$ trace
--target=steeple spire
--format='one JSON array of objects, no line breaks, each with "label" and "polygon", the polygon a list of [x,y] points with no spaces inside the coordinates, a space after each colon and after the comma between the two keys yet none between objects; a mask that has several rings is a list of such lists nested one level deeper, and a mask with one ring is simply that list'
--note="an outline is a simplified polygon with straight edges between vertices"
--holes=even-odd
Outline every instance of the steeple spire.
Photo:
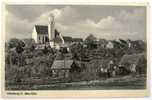
[{"label": "steeple spire", "polygon": [[51,12],[51,14],[49,14],[49,18],[48,29],[49,40],[52,41],[53,40],[55,36],[54,31],[55,33],[55,25],[54,16]]}]

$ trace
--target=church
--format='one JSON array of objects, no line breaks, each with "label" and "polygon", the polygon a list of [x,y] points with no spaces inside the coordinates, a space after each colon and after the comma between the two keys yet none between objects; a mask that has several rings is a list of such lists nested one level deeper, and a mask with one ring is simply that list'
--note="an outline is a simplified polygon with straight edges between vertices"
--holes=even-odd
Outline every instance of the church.
[{"label": "church", "polygon": [[56,28],[55,30],[55,24],[54,17],[55,16],[51,15],[50,14],[49,19],[48,25],[35,25],[33,29],[32,38],[36,41],[34,42],[40,45],[44,45],[48,44],[53,48],[59,49],[61,44],[64,44],[64,42],[63,38],[59,32],[58,32]]},{"label": "church", "polygon": [[69,36],[62,36],[60,32],[58,32],[57,28],[56,30],[54,16],[52,14],[49,16],[49,20],[48,25],[35,25],[33,29],[32,36],[32,37],[35,41],[35,43],[41,45],[41,46],[44,45],[49,44],[52,48],[59,49],[61,49],[59,48],[63,45],[68,45],[73,42],[81,42],[84,40],[80,38],[73,38]]}]

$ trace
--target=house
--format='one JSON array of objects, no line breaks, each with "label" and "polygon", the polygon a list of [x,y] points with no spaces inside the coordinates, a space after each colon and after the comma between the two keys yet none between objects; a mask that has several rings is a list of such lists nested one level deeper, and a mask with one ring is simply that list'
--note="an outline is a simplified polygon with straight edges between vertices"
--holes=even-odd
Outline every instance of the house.
[{"label": "house", "polygon": [[77,61],[73,60],[72,55],[71,53],[67,53],[63,54],[61,52],[57,52],[56,58],[55,59],[51,67],[52,73],[54,77],[66,77],[64,78],[70,77],[68,76],[72,73],[70,72],[79,72],[80,70],[80,66],[81,68],[79,61]]},{"label": "house", "polygon": [[123,67],[127,70],[133,73],[141,73],[139,74],[147,72],[146,71],[146,59],[144,54],[142,53],[138,54],[127,55],[127,54],[122,57],[119,63],[119,66]]},{"label": "house", "polygon": [[35,25],[33,30],[32,37],[35,41],[37,43],[41,44],[42,43],[49,42],[48,35],[48,26],[42,25]]},{"label": "house", "polygon": [[108,41],[104,39],[100,39],[98,40],[99,44],[99,47],[105,48],[108,42]]},{"label": "house", "polygon": [[56,55],[55,61],[54,59],[52,66],[51,67],[53,77],[68,77],[69,75],[70,70],[73,63],[72,56],[70,53],[62,54],[61,52],[57,52]]},{"label": "house", "polygon": [[109,41],[106,46],[106,48],[110,49],[114,48],[114,44],[110,41]]},{"label": "house", "polygon": [[54,77],[69,77],[70,71],[71,68],[74,62],[72,61],[74,60],[55,60],[53,63],[52,68],[51,66],[52,73]]},{"label": "house", "polygon": [[82,43],[83,41],[83,39],[81,38],[73,38],[73,42],[76,43]]},{"label": "house", "polygon": [[68,36],[63,36],[64,42],[65,44],[69,44],[72,43],[72,37]]}]

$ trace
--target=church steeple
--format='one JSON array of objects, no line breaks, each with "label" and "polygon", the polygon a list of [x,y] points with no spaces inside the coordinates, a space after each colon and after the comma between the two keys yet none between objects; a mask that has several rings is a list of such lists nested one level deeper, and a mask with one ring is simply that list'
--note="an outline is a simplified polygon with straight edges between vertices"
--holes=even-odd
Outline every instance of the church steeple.
[{"label": "church steeple", "polygon": [[49,40],[52,41],[55,37],[55,26],[54,15],[52,14],[50,14],[49,17],[48,30]]}]

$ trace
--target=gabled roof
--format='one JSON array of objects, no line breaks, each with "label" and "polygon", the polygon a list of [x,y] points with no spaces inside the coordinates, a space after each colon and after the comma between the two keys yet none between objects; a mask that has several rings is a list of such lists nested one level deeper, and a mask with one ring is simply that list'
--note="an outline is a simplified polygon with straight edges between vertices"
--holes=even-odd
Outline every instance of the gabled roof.
[{"label": "gabled roof", "polygon": [[73,60],[64,60],[66,61],[62,60],[54,60],[53,64],[52,65],[51,69],[70,69],[72,64],[73,64]]},{"label": "gabled roof", "polygon": [[[37,34],[48,34],[48,26],[44,25],[35,25],[35,27]],[[83,39],[81,38],[73,38],[69,36],[63,36],[64,41],[67,42],[83,42]],[[54,41],[57,42],[62,42],[62,40],[59,35],[60,35],[60,33],[56,28],[55,30],[55,37]]]},{"label": "gabled roof", "polygon": [[120,65],[127,64],[136,64],[137,65],[139,61],[139,59],[145,59],[144,54],[142,53],[140,54],[136,54],[128,55],[124,55],[121,59],[119,63]]},{"label": "gabled roof", "polygon": [[63,36],[64,41],[67,42],[72,42],[72,37],[68,36]]},{"label": "gabled roof", "polygon": [[72,60],[72,55],[73,54],[69,53],[63,55],[61,52],[57,52],[56,55],[55,61],[56,60],[65,60],[63,59],[68,60]]},{"label": "gabled roof", "polygon": [[73,38],[73,42],[83,42],[83,39],[81,38]]},{"label": "gabled roof", "polygon": [[39,34],[48,34],[48,26],[42,25],[35,25],[36,32]]}]

